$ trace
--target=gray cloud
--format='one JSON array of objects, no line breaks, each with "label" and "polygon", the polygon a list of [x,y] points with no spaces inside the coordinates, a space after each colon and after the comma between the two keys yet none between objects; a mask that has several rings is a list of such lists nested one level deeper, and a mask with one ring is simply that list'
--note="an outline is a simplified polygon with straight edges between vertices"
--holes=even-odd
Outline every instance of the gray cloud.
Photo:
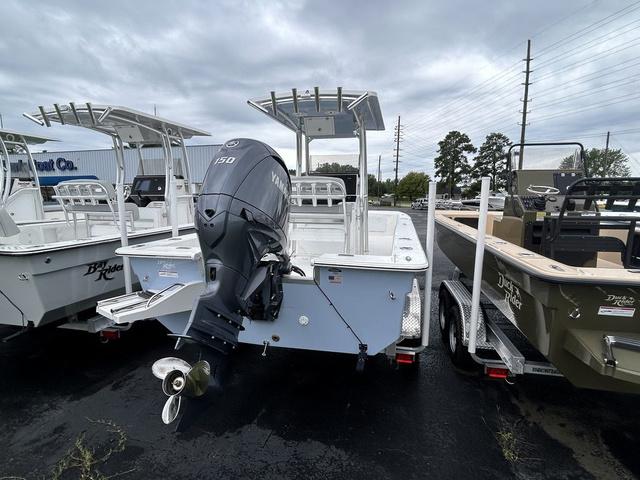
[{"label": "gray cloud", "polygon": [[[434,146],[451,128],[467,131],[477,145],[491,131],[500,130],[517,139],[522,77],[519,73],[526,38],[533,38],[534,67],[529,138],[541,139],[634,128],[638,100],[629,98],[637,86],[632,76],[640,71],[640,65],[606,77],[598,76],[637,56],[633,42],[640,34],[630,22],[640,19],[640,10],[632,10],[572,42],[567,40],[544,52],[551,44],[627,6],[629,2],[584,0],[521,2],[505,0],[483,1],[327,2],[293,1],[278,2],[116,1],[97,3],[78,0],[21,2],[3,1],[3,34],[0,38],[0,110],[8,127],[42,133],[42,129],[19,117],[23,111],[33,111],[37,105],[71,101],[120,104],[151,112],[155,103],[160,115],[213,132],[212,137],[199,142],[220,142],[235,136],[260,138],[290,157],[294,147],[293,135],[245,105],[248,98],[267,95],[269,91],[318,86],[325,88],[372,89],[379,93],[388,131],[369,135],[371,156],[383,155],[383,172],[390,177],[393,127],[398,113],[406,124],[401,173],[414,169],[431,171]],[[55,127],[46,133],[61,140],[60,149],[108,146],[107,139],[81,129]],[[613,135],[620,145],[640,159],[640,142],[635,135]],[[607,82],[629,76],[632,83],[607,88]],[[628,94],[628,102],[588,109]],[[561,103],[567,96],[590,90],[596,93]],[[562,70],[574,62],[587,61],[600,53],[602,59]],[[343,142],[331,148],[339,154],[353,147]],[[602,137],[584,139],[588,145],[601,145]],[[615,54],[606,54],[607,49],[632,46]],[[586,43],[611,31],[598,42]],[[486,81],[486,88],[471,90]]]}]

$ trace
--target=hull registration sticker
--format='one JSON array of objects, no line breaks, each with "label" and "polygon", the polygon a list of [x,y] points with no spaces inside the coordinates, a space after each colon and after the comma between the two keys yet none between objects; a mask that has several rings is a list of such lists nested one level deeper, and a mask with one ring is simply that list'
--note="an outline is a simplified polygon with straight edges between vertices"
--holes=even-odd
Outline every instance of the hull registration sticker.
[{"label": "hull registration sticker", "polygon": [[162,271],[158,271],[159,276],[161,277],[178,278],[178,273],[173,271],[166,271],[160,270]]},{"label": "hull registration sticker", "polygon": [[605,306],[600,306],[598,311],[598,315],[606,316],[629,317],[633,317],[635,313],[635,308],[629,307]]}]

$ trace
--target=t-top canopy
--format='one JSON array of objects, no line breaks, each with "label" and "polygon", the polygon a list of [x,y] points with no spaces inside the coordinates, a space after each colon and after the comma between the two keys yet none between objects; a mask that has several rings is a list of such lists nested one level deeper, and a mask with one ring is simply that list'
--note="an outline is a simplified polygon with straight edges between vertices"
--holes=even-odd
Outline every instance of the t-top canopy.
[{"label": "t-top canopy", "polygon": [[5,145],[8,151],[14,151],[17,147],[27,148],[27,145],[32,145],[41,144],[52,141],[58,141],[53,139],[45,137],[4,129],[0,129],[0,139]]},{"label": "t-top canopy", "polygon": [[134,144],[160,144],[164,135],[176,140],[188,139],[194,136],[210,136],[208,132],[190,127],[159,117],[125,107],[117,106],[84,104],[76,106],[73,102],[68,105],[54,104],[52,110],[47,110],[43,107],[39,106],[39,113],[23,115],[41,125],[51,126],[51,122],[80,126],[120,137],[123,142]]},{"label": "t-top canopy", "polygon": [[272,91],[269,97],[249,100],[248,104],[261,111],[267,115],[295,132],[300,132],[309,138],[346,138],[355,137],[361,121],[366,130],[384,130],[384,123],[377,95],[374,91],[344,91],[339,87],[335,90],[322,90],[316,87],[312,91],[307,90],[300,94],[297,89],[293,89],[288,93],[277,93]]}]

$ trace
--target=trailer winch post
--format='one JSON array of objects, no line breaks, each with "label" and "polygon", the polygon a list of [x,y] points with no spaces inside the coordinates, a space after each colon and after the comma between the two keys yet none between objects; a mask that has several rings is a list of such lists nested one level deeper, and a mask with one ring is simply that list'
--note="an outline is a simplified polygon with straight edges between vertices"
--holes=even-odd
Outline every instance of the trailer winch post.
[{"label": "trailer winch post", "polygon": [[422,324],[421,328],[422,338],[422,346],[426,348],[429,344],[429,336],[431,309],[431,296],[433,272],[433,253],[435,226],[435,217],[436,189],[437,183],[434,181],[429,182],[428,197],[427,223],[426,246],[425,250],[427,256],[428,268],[425,273],[425,281]]},{"label": "trailer winch post", "polygon": [[475,260],[473,278],[472,299],[470,325],[468,349],[468,353],[475,354],[476,350],[476,345],[480,306],[480,297],[486,232],[486,228],[488,213],[488,201],[490,186],[490,177],[483,177],[481,181],[481,186],[480,205],[477,230]]}]

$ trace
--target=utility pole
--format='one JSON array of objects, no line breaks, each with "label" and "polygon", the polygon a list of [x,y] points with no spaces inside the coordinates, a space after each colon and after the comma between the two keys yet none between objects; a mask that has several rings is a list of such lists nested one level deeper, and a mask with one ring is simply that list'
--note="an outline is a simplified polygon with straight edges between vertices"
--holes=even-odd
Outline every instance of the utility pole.
[{"label": "utility pole", "polygon": [[377,177],[378,183],[377,188],[378,202],[380,198],[380,194],[381,174],[381,154],[379,154],[378,165],[378,179]]},{"label": "utility pole", "polygon": [[[521,144],[525,144],[525,134],[527,122],[528,95],[530,82],[529,81],[531,70],[530,71],[531,53],[531,42],[530,38],[527,42],[527,54],[524,60],[526,63],[525,74],[524,91],[522,117],[520,141]],[[523,169],[524,147],[521,145],[519,151],[518,169]]]},{"label": "utility pole", "polygon": [[1,112],[0,114],[0,128],[4,128],[3,123],[3,118]]},{"label": "utility pole", "polygon": [[609,147],[610,135],[610,131],[607,131],[606,140],[605,150],[604,155],[604,160],[605,166],[607,160]]},{"label": "utility pole", "polygon": [[401,122],[400,124],[401,118],[399,114],[398,118],[397,125],[395,129],[395,139],[396,143],[395,152],[395,174],[394,197],[394,206],[396,206],[397,200],[398,178],[398,169],[400,148],[399,148],[401,133]]},{"label": "utility pole", "polygon": [[157,111],[156,104],[153,105],[154,112],[154,116],[157,116]]}]

